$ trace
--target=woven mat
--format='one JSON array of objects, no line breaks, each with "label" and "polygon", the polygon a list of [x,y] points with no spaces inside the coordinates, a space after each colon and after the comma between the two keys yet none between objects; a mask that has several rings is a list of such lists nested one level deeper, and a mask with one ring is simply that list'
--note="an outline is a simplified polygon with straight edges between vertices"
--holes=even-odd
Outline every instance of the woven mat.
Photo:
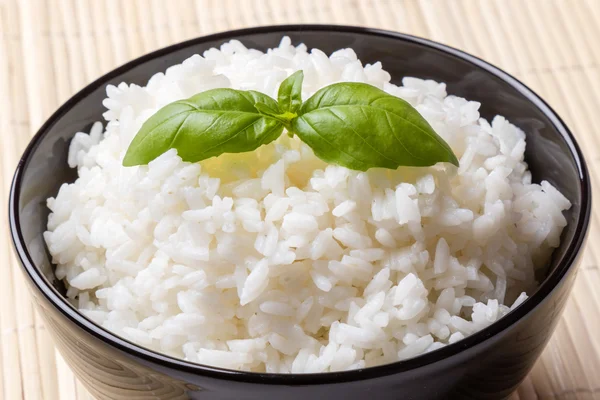
[{"label": "woven mat", "polygon": [[[209,33],[250,26],[291,23],[326,23],[370,26],[415,34],[458,47],[485,59],[523,80],[551,104],[572,128],[585,151],[595,185],[600,182],[595,167],[599,165],[600,147],[600,119],[594,117],[600,110],[600,0],[285,0],[170,0],[0,0],[0,181],[0,203],[2,227],[0,234],[0,264],[4,272],[0,285],[0,399],[91,399],[61,358],[30,303],[29,296],[9,242],[6,216],[8,189],[18,158],[34,132],[61,103],[86,84],[116,66],[159,47]],[[557,331],[539,362],[512,399],[600,399],[600,249],[594,246],[599,238],[600,217],[596,206],[589,243],[574,291]]]}]

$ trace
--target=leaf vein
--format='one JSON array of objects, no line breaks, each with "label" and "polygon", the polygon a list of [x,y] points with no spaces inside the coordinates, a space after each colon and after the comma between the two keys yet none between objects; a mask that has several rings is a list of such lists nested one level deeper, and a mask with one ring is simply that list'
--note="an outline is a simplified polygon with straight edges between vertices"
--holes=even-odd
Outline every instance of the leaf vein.
[{"label": "leaf vein", "polygon": [[319,133],[311,123],[302,116],[303,117],[298,117],[303,120],[310,126],[313,131],[327,143],[333,147],[331,148],[335,148],[340,152],[345,154],[354,160],[362,165],[365,165],[365,163],[357,158],[351,154],[341,149],[337,148],[325,137]]},{"label": "leaf vein", "polygon": [[[367,147],[371,148],[373,151],[382,157],[390,161],[394,164],[398,164],[398,162],[390,158],[374,147],[363,137],[349,124],[341,117],[335,113],[333,109],[329,109],[328,111],[340,121],[341,121],[344,126],[345,126],[363,141]],[[362,107],[360,107],[360,108],[362,112]]]},{"label": "leaf vein", "polygon": [[[152,128],[144,137],[142,137],[140,141],[137,145],[137,147],[138,147],[142,146],[140,145],[145,142],[147,138],[152,136],[152,132],[156,130],[159,127],[163,125],[173,119],[183,114],[191,112],[190,110],[186,110],[170,116],[153,127]],[[187,120],[187,115],[186,118]]]},{"label": "leaf vein", "polygon": [[386,121],[389,127],[392,134],[398,143],[404,148],[406,152],[414,158],[422,160],[427,160],[423,158],[418,156],[417,156],[410,151],[405,145],[401,139],[397,137],[392,126],[388,112],[384,110],[384,114],[386,117]]},{"label": "leaf vein", "polygon": [[178,127],[168,147],[169,149],[173,148],[173,144],[174,144],[182,128],[186,122],[192,114],[191,113],[187,115],[182,122]]},{"label": "leaf vein", "polygon": [[[416,124],[407,118],[403,116],[396,113],[391,112],[373,104],[378,101],[387,98],[387,96],[381,96],[370,103],[376,108],[384,110],[385,112],[389,112],[394,115],[404,120],[412,126],[424,133],[432,139],[436,141],[443,146],[444,142],[440,140],[441,138],[437,135],[431,135],[431,133]],[[425,120],[416,109],[415,108],[415,112]],[[388,95],[390,96],[394,97],[396,96]],[[403,101],[403,99],[397,98]]]},{"label": "leaf vein", "polygon": [[262,117],[263,116],[259,116],[259,118],[258,118],[247,125],[243,128],[237,131],[236,133],[229,137],[225,140],[210,147],[210,148],[206,149],[200,153],[199,152],[199,156],[207,153],[214,149],[227,143],[234,139],[241,133],[245,131],[257,123]]}]

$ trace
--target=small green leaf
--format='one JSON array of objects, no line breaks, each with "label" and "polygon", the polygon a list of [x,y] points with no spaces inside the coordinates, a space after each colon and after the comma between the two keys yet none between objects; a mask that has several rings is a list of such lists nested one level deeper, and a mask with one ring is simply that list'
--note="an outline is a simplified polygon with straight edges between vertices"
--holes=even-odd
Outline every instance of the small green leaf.
[{"label": "small green leaf", "polygon": [[255,106],[258,111],[262,114],[273,118],[280,121],[285,125],[289,124],[290,121],[298,115],[290,112],[284,112],[282,113],[277,110],[272,109],[264,103],[256,103]]},{"label": "small green leaf", "polygon": [[298,117],[291,121],[291,129],[300,139],[312,148],[316,156],[327,162],[362,171],[375,167],[395,169],[401,166],[430,166],[440,162],[447,162],[458,166],[458,160],[449,146],[410,104],[375,87],[364,83],[337,83],[321,89],[305,102],[298,111]]},{"label": "small green leaf", "polygon": [[[272,105],[268,105],[264,103],[260,102],[258,102],[254,105],[258,112],[265,115],[272,116],[277,116],[281,114],[281,113],[277,107],[273,109]],[[277,106],[277,104],[274,105]]]},{"label": "small green leaf", "polygon": [[301,97],[303,77],[304,77],[302,70],[295,72],[283,81],[280,86],[278,92],[278,99],[279,107],[282,112],[286,112],[295,113],[298,108],[302,105],[302,101]]},{"label": "small green leaf", "polygon": [[177,101],[162,108],[145,122],[129,146],[123,161],[123,166],[145,165],[171,148],[177,149],[179,155],[184,161],[196,162],[225,153],[237,153],[251,151],[278,138],[282,134],[283,126],[281,122],[259,113],[255,105],[260,102],[270,109],[278,110],[278,104],[268,96],[254,91],[241,91],[230,89],[214,89],[200,93],[186,100]]}]

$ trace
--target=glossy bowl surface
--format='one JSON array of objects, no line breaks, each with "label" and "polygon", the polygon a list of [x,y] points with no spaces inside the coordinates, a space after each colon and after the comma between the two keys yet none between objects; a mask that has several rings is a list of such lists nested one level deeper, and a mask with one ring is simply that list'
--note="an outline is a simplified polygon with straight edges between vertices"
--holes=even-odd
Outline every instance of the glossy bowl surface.
[{"label": "glossy bowl surface", "polygon": [[[380,399],[506,398],[526,376],[553,332],[573,283],[576,267],[587,232],[590,217],[591,191],[587,168],[581,152],[571,133],[554,111],[532,91],[511,76],[479,59],[452,48],[423,39],[397,33],[354,27],[305,25],[254,28],[222,33],[195,39],[159,50],[128,63],[91,83],[56,111],[33,138],[17,167],[10,196],[9,221],[14,244],[36,304],[59,349],[76,374],[93,394],[100,399],[157,398],[166,399],[264,399],[343,396],[348,399],[360,399],[370,395]],[[93,122],[102,119],[105,85],[126,82],[144,85],[153,74],[231,39],[241,40],[247,47],[263,49],[276,46],[283,35],[289,35],[294,43],[301,42],[329,53],[340,48],[353,47],[364,64],[380,61],[397,84],[404,75],[446,82],[448,93],[481,102],[481,114],[488,119],[499,113],[528,133],[526,158],[535,181],[548,180],[570,199],[573,205],[566,215],[568,224],[541,286],[527,301],[497,323],[457,343],[406,361],[354,371],[320,374],[290,375],[247,373],[197,365],[156,353],[115,336],[85,318],[63,299],[64,287],[54,279],[52,267],[42,237],[48,213],[44,200],[56,193],[61,184],[75,180],[76,171],[69,169],[66,160],[69,141],[76,131],[87,131]]]}]

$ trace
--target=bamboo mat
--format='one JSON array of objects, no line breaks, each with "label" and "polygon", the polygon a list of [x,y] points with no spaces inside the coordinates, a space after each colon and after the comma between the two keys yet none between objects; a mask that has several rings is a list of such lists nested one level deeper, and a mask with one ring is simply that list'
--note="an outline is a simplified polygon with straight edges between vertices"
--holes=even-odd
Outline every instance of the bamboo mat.
[{"label": "bamboo mat", "polygon": [[[0,263],[4,273],[0,283],[0,399],[54,400],[91,399],[55,350],[39,318],[35,313],[9,242],[6,216],[8,189],[18,158],[34,132],[61,103],[86,84],[116,66],[159,47],[209,33],[250,26],[291,23],[326,23],[370,26],[415,34],[457,47],[490,61],[527,83],[553,106],[573,130],[585,151],[595,185],[600,183],[595,167],[600,163],[600,119],[596,118],[600,110],[600,0],[259,0],[137,0],[0,0],[0,170],[0,202],[2,229],[0,233]],[[599,238],[600,210],[596,204],[590,238],[575,288],[560,325],[541,359],[512,399],[600,399],[600,249],[594,246]]]}]

